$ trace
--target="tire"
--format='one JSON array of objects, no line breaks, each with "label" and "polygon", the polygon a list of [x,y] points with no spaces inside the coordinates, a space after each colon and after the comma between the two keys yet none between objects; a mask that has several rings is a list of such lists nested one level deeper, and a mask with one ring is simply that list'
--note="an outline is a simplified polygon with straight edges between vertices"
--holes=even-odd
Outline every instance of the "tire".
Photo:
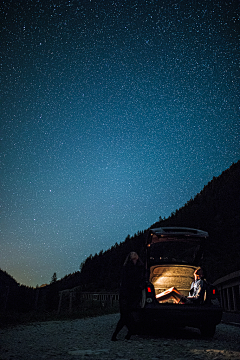
[{"label": "tire", "polygon": [[212,338],[214,336],[216,328],[216,325],[214,324],[207,324],[203,325],[200,329],[200,330],[202,337],[207,338]]}]

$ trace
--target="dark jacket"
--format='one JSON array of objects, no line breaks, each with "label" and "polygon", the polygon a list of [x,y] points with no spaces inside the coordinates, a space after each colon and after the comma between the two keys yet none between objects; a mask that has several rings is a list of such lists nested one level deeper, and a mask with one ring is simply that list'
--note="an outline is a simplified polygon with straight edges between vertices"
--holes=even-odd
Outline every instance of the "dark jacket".
[{"label": "dark jacket", "polygon": [[123,307],[134,308],[139,304],[144,286],[144,265],[139,259],[136,265],[131,262],[128,263],[123,267],[120,288],[120,308]]}]

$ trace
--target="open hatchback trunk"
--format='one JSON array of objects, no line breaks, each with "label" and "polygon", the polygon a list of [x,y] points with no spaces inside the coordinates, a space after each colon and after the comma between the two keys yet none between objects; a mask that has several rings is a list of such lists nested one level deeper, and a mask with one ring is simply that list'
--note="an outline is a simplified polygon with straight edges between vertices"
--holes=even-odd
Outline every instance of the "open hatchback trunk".
[{"label": "open hatchback trunk", "polygon": [[150,268],[150,275],[149,280],[154,287],[156,297],[158,302],[162,302],[175,303],[174,299],[161,300],[161,298],[158,298],[158,294],[160,294],[173,287],[177,289],[183,296],[188,296],[191,284],[194,278],[193,274],[196,269],[196,267],[188,265],[178,265],[174,264],[172,265],[155,265]]},{"label": "open hatchback trunk", "polygon": [[162,296],[163,292],[170,291],[175,287],[181,295],[188,296],[190,290],[191,284],[194,279],[194,272],[201,263],[204,253],[205,242],[208,240],[208,233],[200,230],[188,228],[164,227],[150,230],[146,240],[146,264],[147,278],[146,287],[144,291],[141,305],[142,307],[139,312],[141,321],[143,321],[146,326],[152,328],[155,324],[159,329],[159,326],[187,326],[199,328],[203,336],[209,337],[214,336],[216,325],[220,323],[222,315],[222,310],[217,296],[216,289],[213,289],[212,294],[206,292],[203,303],[183,303],[176,299]]}]

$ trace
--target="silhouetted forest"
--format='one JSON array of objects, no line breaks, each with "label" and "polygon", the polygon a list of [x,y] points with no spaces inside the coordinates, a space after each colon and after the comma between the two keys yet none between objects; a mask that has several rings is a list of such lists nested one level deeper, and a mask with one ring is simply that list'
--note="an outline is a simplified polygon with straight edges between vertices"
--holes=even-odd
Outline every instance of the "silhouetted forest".
[{"label": "silhouetted forest", "polygon": [[4,271],[0,270],[0,311],[13,310],[17,312],[26,312],[30,309],[34,307],[35,289],[17,283],[15,279]]},{"label": "silhouetted forest", "polygon": [[[218,278],[234,271],[239,270],[240,244],[240,160],[225,171],[218,177],[213,178],[194,199],[190,199],[184,206],[172,213],[170,217],[166,219],[159,218],[159,222],[152,224],[148,229],[163,226],[179,226],[196,228],[209,232],[209,237],[206,246],[203,264],[207,274],[208,280],[212,282]],[[144,231],[134,235],[133,237],[128,236],[123,243],[117,244],[108,250],[87,258],[85,262],[81,265],[80,282],[84,288],[88,290],[105,289],[113,290],[118,288],[120,279],[121,267],[128,252],[135,251],[139,253],[141,258],[145,261],[145,239],[148,228]]]},{"label": "silhouetted forest", "polygon": [[214,281],[218,278],[240,269],[239,259],[240,253],[240,160],[225,171],[218,177],[213,178],[194,199],[190,199],[183,207],[177,210],[167,219],[162,220],[151,227],[166,226],[184,226],[196,228],[209,232],[209,238],[206,248],[204,264],[206,268],[209,280]]},{"label": "silhouetted forest", "polygon": [[[179,226],[197,228],[209,232],[209,238],[206,245],[205,257],[202,264],[206,271],[208,280],[212,282],[217,279],[234,271],[239,270],[240,246],[240,160],[217,177],[214,177],[194,198],[189,200],[184,206],[172,213],[170,217],[166,219],[159,217],[159,221],[151,225],[148,229],[163,226]],[[136,251],[144,261],[145,259],[145,241],[147,230],[139,232],[130,238],[129,234],[124,241],[119,244],[117,243],[107,250],[94,255],[90,255],[80,266],[80,270],[57,281],[55,273],[49,285],[35,289],[20,285],[9,275],[0,269],[0,297],[1,309],[28,311],[36,308],[49,311],[56,310],[58,301],[58,291],[80,286],[83,291],[117,291],[119,287],[120,276],[123,263],[129,251]]]}]

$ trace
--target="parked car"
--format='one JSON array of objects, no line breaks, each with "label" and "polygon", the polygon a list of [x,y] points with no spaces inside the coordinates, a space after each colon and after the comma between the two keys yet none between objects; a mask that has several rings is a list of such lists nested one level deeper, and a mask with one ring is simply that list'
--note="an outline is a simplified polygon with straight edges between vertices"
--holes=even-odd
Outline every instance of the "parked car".
[{"label": "parked car", "polygon": [[216,325],[220,323],[222,316],[222,312],[216,288],[204,281],[204,295],[200,303],[175,303],[173,299],[161,301],[161,297],[156,296],[168,289],[174,287],[184,296],[188,296],[191,285],[194,278],[194,272],[201,263],[203,254],[204,246],[208,238],[208,233],[197,229],[173,227],[163,227],[150,230],[147,237],[146,246],[147,255],[146,260],[147,278],[146,287],[143,292],[141,308],[138,314],[138,319],[147,326],[152,327],[157,326],[161,327],[166,326],[174,327],[178,326],[183,327],[187,326],[200,329],[202,336],[207,337],[211,337],[215,334]]}]

